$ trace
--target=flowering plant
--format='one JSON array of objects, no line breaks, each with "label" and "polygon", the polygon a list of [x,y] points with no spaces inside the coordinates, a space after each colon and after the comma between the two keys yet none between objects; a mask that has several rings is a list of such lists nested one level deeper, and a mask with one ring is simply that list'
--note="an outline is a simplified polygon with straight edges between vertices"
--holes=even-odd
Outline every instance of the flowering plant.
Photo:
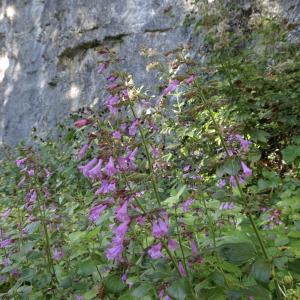
[{"label": "flowering plant", "polygon": [[[269,95],[271,88],[265,94],[256,81],[262,69],[255,60],[248,62],[242,79],[235,78],[239,73],[224,48],[224,42],[229,43],[227,39],[218,41],[214,48],[222,61],[212,61],[204,68],[190,59],[185,48],[168,53],[171,68],[166,81],[157,95],[136,86],[131,75],[117,69],[114,55],[107,49],[100,49],[101,56],[97,74],[105,77],[107,97],[103,111],[81,110],[73,114],[61,127],[58,137],[42,140],[29,147],[19,146],[16,160],[10,153],[1,163],[0,248],[2,269],[0,273],[0,294],[3,299],[214,299],[296,299],[299,294],[299,204],[300,187],[299,178],[299,137],[295,134],[290,140],[283,134],[294,127],[293,119],[281,132],[278,126],[282,116],[275,110],[270,121],[264,113],[260,116],[260,104],[251,105],[253,90],[263,98]],[[286,79],[287,73],[280,71],[272,82],[274,89]],[[276,146],[266,141],[283,136]],[[281,91],[290,96],[290,87]],[[250,54],[239,53],[245,60]],[[259,113],[246,116],[252,110]],[[278,102],[285,111],[285,103]]]}]

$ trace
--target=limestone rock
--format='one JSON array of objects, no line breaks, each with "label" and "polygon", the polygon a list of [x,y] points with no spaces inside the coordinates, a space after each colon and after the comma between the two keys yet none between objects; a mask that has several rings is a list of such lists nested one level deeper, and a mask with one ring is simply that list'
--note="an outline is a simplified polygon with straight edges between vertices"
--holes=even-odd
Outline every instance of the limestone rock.
[{"label": "limestone rock", "polygon": [[[137,84],[149,86],[153,75],[146,72],[146,62],[139,54],[140,45],[166,51],[175,48],[180,44],[188,42],[191,36],[191,28],[184,26],[184,20],[191,7],[187,0],[1,0],[0,5],[0,144],[14,145],[21,140],[28,138],[33,126],[44,129],[51,127],[66,114],[82,106],[93,105],[101,106],[105,100],[104,81],[97,73],[97,61],[99,57],[96,50],[99,46],[114,47],[122,59],[121,65],[132,74]],[[275,3],[284,12],[291,23],[299,22],[299,0],[267,1]],[[245,1],[245,11],[251,10],[251,1]]]}]

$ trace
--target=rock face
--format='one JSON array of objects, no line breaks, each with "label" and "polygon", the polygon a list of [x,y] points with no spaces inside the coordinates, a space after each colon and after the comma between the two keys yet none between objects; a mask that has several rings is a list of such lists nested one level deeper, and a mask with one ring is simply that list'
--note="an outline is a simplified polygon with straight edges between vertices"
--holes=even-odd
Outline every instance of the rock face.
[{"label": "rock face", "polygon": [[[191,30],[183,25],[185,17],[192,6],[185,0],[1,0],[0,5],[0,144],[7,144],[14,145],[21,140],[28,137],[33,126],[43,129],[51,127],[67,113],[82,106],[91,105],[100,105],[105,101],[103,87],[105,82],[97,73],[97,62],[99,58],[96,49],[102,46],[116,49],[122,60],[121,65],[134,75],[137,84],[148,85],[151,81],[151,75],[145,71],[146,63],[139,53],[141,45],[152,48],[156,48],[160,51],[167,51],[189,41],[191,34]],[[269,2],[275,3],[269,7],[281,9],[294,24],[300,21],[300,0],[282,0],[281,2],[268,0],[263,2],[268,6]],[[245,1],[245,5],[251,5],[252,1]]]}]

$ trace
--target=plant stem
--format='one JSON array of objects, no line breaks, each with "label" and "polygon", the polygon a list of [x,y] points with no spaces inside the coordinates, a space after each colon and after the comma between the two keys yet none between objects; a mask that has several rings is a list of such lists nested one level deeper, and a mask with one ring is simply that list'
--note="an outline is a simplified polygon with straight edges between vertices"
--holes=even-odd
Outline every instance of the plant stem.
[{"label": "plant stem", "polygon": [[175,267],[175,268],[178,273],[180,277],[183,277],[180,272],[179,269],[178,264],[172,254],[168,248],[168,246],[164,243],[166,242],[163,242],[163,246],[165,249],[168,255],[172,261]]},{"label": "plant stem", "polygon": [[186,259],[183,249],[181,236],[179,227],[178,222],[178,218],[176,208],[175,206],[175,215],[177,231],[178,240],[180,248],[182,255],[184,268],[187,274],[190,276],[190,272],[189,274],[187,266],[186,262]]},{"label": "plant stem", "polygon": [[44,209],[45,202],[41,203],[40,198],[40,193],[37,191],[36,190],[37,194],[38,208],[39,208],[40,216],[42,224],[44,230],[45,240],[45,250],[47,259],[47,263],[49,272],[50,273],[52,278],[54,277],[56,281],[58,281],[57,280],[54,267],[53,262],[51,255],[50,248],[50,240],[48,232],[48,230],[46,222],[46,217]]},{"label": "plant stem", "polygon": [[[159,205],[160,207],[161,205],[161,200],[160,195],[158,191],[157,184],[155,178],[153,174],[153,168],[151,158],[145,137],[142,127],[139,125],[138,124],[138,128],[141,135],[143,145],[144,145],[145,150],[148,163],[149,167],[150,176],[153,189],[155,193],[156,199]],[[133,107],[131,103],[130,102],[130,107],[133,115],[136,120],[137,118],[137,117]]]},{"label": "plant stem", "polygon": [[[199,86],[198,85],[200,97],[206,108],[207,109],[212,120],[215,128],[220,138],[223,147],[228,158],[230,156],[229,153],[228,149],[226,144],[221,130],[219,125],[216,120],[210,107],[206,101],[205,97]],[[271,263],[271,260],[268,255],[266,249],[265,245],[257,227],[255,223],[251,214],[251,213],[247,212],[246,215],[249,220],[256,237],[259,243],[265,259]],[[240,185],[237,175],[235,175],[234,178],[237,187],[241,198],[242,199],[245,206],[246,208],[247,204],[247,200],[245,195]],[[274,272],[276,291],[279,300],[280,298],[281,300],[281,291],[280,286],[277,279],[276,278],[275,270],[273,268]]]}]

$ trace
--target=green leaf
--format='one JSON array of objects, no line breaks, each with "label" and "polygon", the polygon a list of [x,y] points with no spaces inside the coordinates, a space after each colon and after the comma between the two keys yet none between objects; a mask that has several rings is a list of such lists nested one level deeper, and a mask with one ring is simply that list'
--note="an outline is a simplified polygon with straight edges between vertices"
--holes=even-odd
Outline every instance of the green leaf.
[{"label": "green leaf", "polygon": [[237,175],[241,168],[239,161],[237,159],[233,159],[231,158],[227,160],[223,166],[223,168],[224,172],[232,176]]},{"label": "green leaf", "polygon": [[135,289],[133,290],[132,295],[133,296],[139,299],[140,299],[146,296],[147,295],[149,295],[151,290],[153,290],[153,286],[148,283],[143,283]]},{"label": "green leaf", "polygon": [[70,242],[73,244],[81,242],[81,241],[86,234],[85,232],[81,231],[76,231],[78,232],[73,232],[68,235]]},{"label": "green leaf", "polygon": [[256,252],[254,245],[249,241],[236,237],[232,237],[230,238],[226,237],[225,241],[222,241],[218,243],[218,245],[217,249],[220,255],[227,261],[234,264],[238,265],[243,264],[250,261],[255,258]]},{"label": "green leaf", "polygon": [[300,136],[299,135],[297,136],[293,136],[292,139],[293,143],[298,144],[296,145],[300,145]]},{"label": "green leaf", "polygon": [[293,272],[300,274],[300,259],[295,259],[297,260],[290,261],[288,264],[288,269]]},{"label": "green leaf", "polygon": [[244,296],[246,300],[248,297],[252,297],[256,300],[271,300],[272,298],[270,292],[266,289],[261,286],[257,285],[256,286],[252,286],[249,288],[244,288],[237,290],[232,290],[228,291],[228,299],[245,299],[243,298]]},{"label": "green leaf", "polygon": [[185,278],[181,278],[181,279],[172,283],[171,285],[167,290],[168,294],[174,299],[179,300],[191,299],[187,297],[190,293],[190,290],[188,282]]},{"label": "green leaf", "polygon": [[270,136],[271,135],[267,132],[263,130],[258,129],[251,131],[251,136],[254,141],[256,142],[260,142],[267,143],[268,139]]},{"label": "green leaf", "polygon": [[36,270],[32,268],[26,268],[28,269],[24,269],[21,275],[22,280],[25,281],[31,281],[36,274]]},{"label": "green leaf", "polygon": [[76,272],[80,275],[86,276],[91,275],[98,270],[95,269],[98,262],[97,262],[93,260],[85,260],[87,261],[80,262],[77,266],[78,271]]},{"label": "green leaf", "polygon": [[283,159],[287,164],[291,164],[297,157],[300,157],[300,146],[296,145],[289,145],[289,146],[282,150]]},{"label": "green leaf", "polygon": [[164,200],[164,204],[165,203],[170,207],[171,207],[175,204],[179,202],[181,195],[185,192],[186,188],[186,185],[183,186],[177,191],[175,195],[168,198]]},{"label": "green leaf", "polygon": [[110,276],[106,278],[105,279],[103,283],[106,289],[109,293],[115,294],[119,294],[124,290],[126,289],[126,286],[122,281],[120,277],[121,276],[117,276],[113,275],[115,276]]},{"label": "green leaf", "polygon": [[97,297],[98,291],[98,289],[96,285],[95,287],[94,287],[88,291],[83,294],[83,299],[89,300],[91,299],[95,299],[96,295]]},{"label": "green leaf", "polygon": [[137,300],[139,299],[131,295],[130,291],[129,291],[119,297],[118,300]]},{"label": "green leaf", "polygon": [[251,272],[252,276],[260,283],[264,284],[268,284],[270,282],[271,274],[271,266],[269,262],[261,259],[259,259],[252,265]]},{"label": "green leaf", "polygon": [[33,279],[33,285],[38,289],[44,288],[44,287],[48,286],[51,282],[51,277],[49,273],[41,273],[37,274]]}]

